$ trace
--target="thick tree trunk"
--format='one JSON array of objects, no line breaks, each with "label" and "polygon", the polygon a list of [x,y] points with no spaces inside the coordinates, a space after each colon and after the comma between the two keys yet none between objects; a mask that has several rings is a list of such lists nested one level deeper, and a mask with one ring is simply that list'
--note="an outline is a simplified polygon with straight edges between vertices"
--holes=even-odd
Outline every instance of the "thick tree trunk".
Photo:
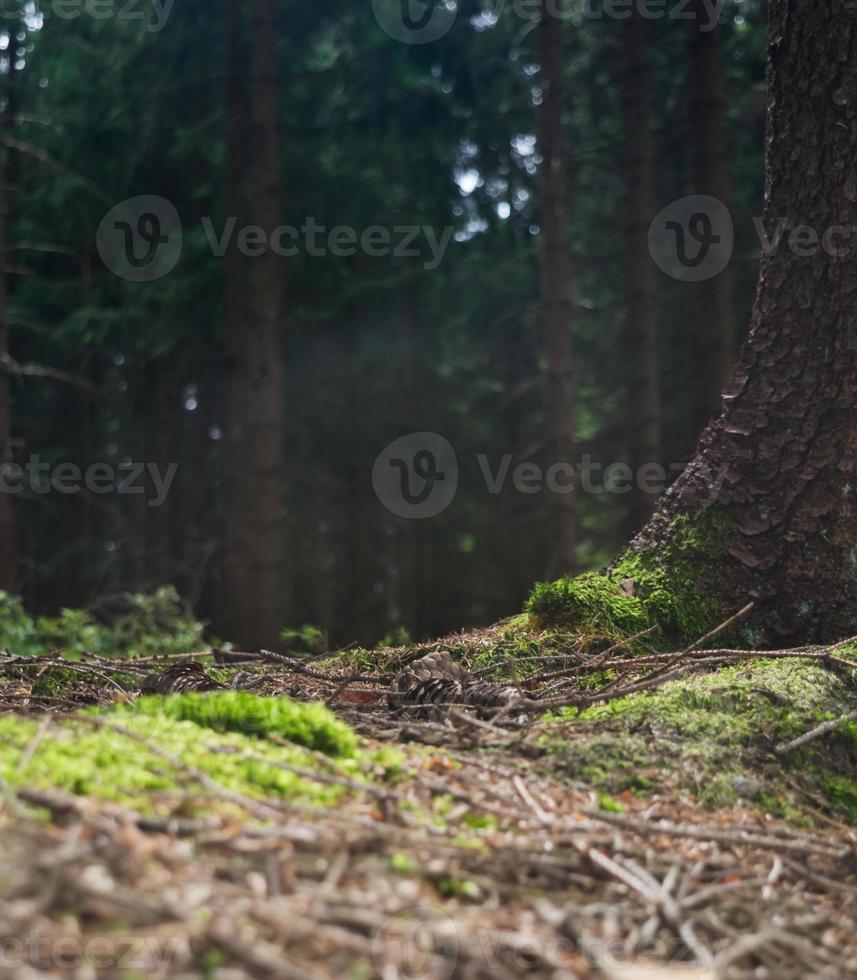
[{"label": "thick tree trunk", "polygon": [[[575,407],[571,327],[570,277],[567,220],[567,198],[563,116],[564,96],[563,73],[563,25],[552,0],[542,0],[539,30],[541,104],[539,115],[539,146],[542,159],[540,178],[540,216],[542,243],[542,293],[546,333],[547,365],[547,461],[549,466],[564,465],[570,468],[574,466],[574,435]],[[577,533],[574,494],[551,493],[549,501],[550,574],[567,574],[574,571]]]},{"label": "thick tree trunk", "polygon": [[[9,374],[4,363],[8,359],[9,351],[7,252],[7,221],[11,178],[13,174],[10,159],[11,150],[7,149],[3,153],[3,165],[0,169],[0,253],[0,343],[0,467],[8,466],[11,456],[11,406]],[[19,555],[12,503],[13,497],[4,490],[6,480],[0,486],[0,589],[12,592],[17,590],[19,583]],[[11,85],[14,77],[7,74],[0,89],[0,94],[5,95],[6,104],[2,124],[4,131],[10,129],[13,110]]]},{"label": "thick tree trunk", "polygon": [[[247,259],[233,251],[226,264],[227,349],[229,360],[229,411],[227,425],[227,531],[226,586],[230,639],[253,648],[275,644],[284,621],[284,519],[283,332],[282,263],[269,249],[263,256]],[[275,5],[268,0],[253,0],[251,25],[253,54],[249,210],[253,222],[270,233],[280,222],[280,182],[278,140]],[[226,201],[240,224],[247,213],[243,205],[244,139],[241,56],[238,40],[240,21],[237,0],[233,0],[227,159]]]},{"label": "thick tree trunk", "polygon": [[[654,214],[654,183],[653,143],[650,126],[647,22],[635,8],[623,27],[624,69],[623,107],[625,126],[625,161],[627,180],[625,244],[625,303],[632,364],[632,371],[629,408],[631,463],[635,473],[639,474],[643,465],[661,462],[658,327],[655,268],[648,251],[647,232]],[[633,531],[639,530],[653,512],[657,497],[636,480],[634,485],[630,518]]]},{"label": "thick tree trunk", "polygon": [[[731,207],[732,189],[726,133],[726,109],[721,51],[721,31],[718,25],[707,31],[699,28],[709,20],[708,0],[692,0],[694,18],[689,21],[690,37],[689,49],[691,98],[690,103],[691,125],[694,153],[694,193],[715,197],[727,207]],[[718,276],[699,282],[696,319],[699,339],[700,388],[699,425],[704,425],[720,412],[722,390],[734,362],[735,331],[733,305],[734,276],[731,266],[727,266]]]},{"label": "thick tree trunk", "polygon": [[857,224],[857,10],[852,0],[834,0],[823,18],[811,6],[781,2],[771,4],[765,226],[771,235],[781,219],[813,228],[818,244],[807,231],[789,243],[787,234],[776,250],[762,259],[758,291],[748,340],[725,391],[723,415],[704,431],[695,458],[631,548],[655,554],[674,532],[676,516],[686,515],[698,526],[715,519],[726,541],[711,553],[697,555],[697,586],[719,599],[724,611],[735,611],[752,598],[758,603],[752,622],[759,643],[836,638],[857,633],[857,267],[852,230]]}]

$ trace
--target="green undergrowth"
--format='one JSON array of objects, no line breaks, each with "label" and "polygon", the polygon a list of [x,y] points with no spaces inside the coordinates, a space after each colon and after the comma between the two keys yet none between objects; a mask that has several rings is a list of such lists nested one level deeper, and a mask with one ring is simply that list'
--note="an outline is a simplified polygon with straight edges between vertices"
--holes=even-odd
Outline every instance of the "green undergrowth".
[{"label": "green undergrowth", "polygon": [[317,627],[310,625],[305,625],[297,629],[287,628],[281,629],[280,638],[287,655],[302,657],[317,656],[329,649],[327,637],[323,631]]},{"label": "green undergrowth", "polygon": [[[405,665],[430,652],[445,651],[458,663],[471,672],[478,672],[486,679],[508,680],[513,669],[518,679],[527,680],[547,668],[568,667],[575,658],[598,652],[615,641],[606,642],[605,637],[594,633],[587,634],[579,630],[536,626],[529,615],[524,613],[488,629],[467,632],[426,644],[368,649],[353,649],[313,664],[320,670],[342,670],[347,667],[369,674],[393,675]],[[630,643],[627,650],[645,652],[642,644]]]},{"label": "green undergrowth", "polygon": [[843,725],[833,734],[782,757],[774,755],[773,748],[857,707],[857,686],[852,675],[835,673],[798,660],[757,661],[687,679],[582,711],[567,708],[557,716],[543,741],[554,765],[569,779],[591,786],[598,792],[616,794],[626,791],[644,794],[674,786],[696,795],[703,804],[712,807],[732,806],[742,799],[777,815],[798,819],[802,805],[813,796],[846,818],[857,820],[857,724]]},{"label": "green undergrowth", "polygon": [[155,718],[166,718],[191,722],[218,731],[227,731],[260,737],[275,735],[302,746],[336,757],[353,757],[357,749],[357,737],[349,726],[335,717],[325,706],[318,703],[299,703],[283,697],[261,697],[249,692],[225,691],[212,693],[146,697],[115,709],[117,714],[139,714]]},{"label": "green undergrowth", "polygon": [[119,600],[109,614],[99,617],[86,610],[64,609],[55,617],[31,617],[25,611],[19,598],[0,590],[0,648],[16,656],[31,656],[59,650],[74,660],[87,652],[107,657],[147,656],[165,653],[191,652],[202,648],[204,626],[188,616],[175,590],[166,586],[149,595],[129,594]]},{"label": "green undergrowth", "polygon": [[729,535],[728,528],[711,517],[691,523],[685,518],[678,518],[673,522],[669,539],[650,551],[636,552],[628,550],[604,573],[593,572],[536,585],[526,608],[537,626],[562,626],[615,637],[635,635],[655,625],[662,627],[662,636],[671,640],[678,638],[695,639],[710,631],[724,619],[715,597],[701,593],[699,582],[700,570],[709,561],[723,554]]},{"label": "green undergrowth", "polygon": [[[55,719],[43,738],[38,739],[39,721],[12,715],[0,717],[0,773],[8,786],[59,790],[119,802],[142,812],[171,813],[192,809],[195,815],[210,807],[222,808],[192,772],[197,769],[224,787],[255,799],[270,798],[328,806],[339,804],[352,793],[342,786],[326,784],[278,767],[279,763],[305,770],[344,775],[355,782],[396,779],[402,760],[396,748],[371,749],[359,744],[346,725],[307,713],[301,729],[290,714],[279,733],[331,748],[331,736],[345,753],[322,762],[316,752],[299,744],[281,745],[259,737],[277,726],[247,733],[210,726],[205,712],[198,711],[189,695],[171,700],[184,703],[187,709],[157,711],[159,699],[144,699],[145,710],[114,709],[93,713],[97,726],[75,718]],[[306,736],[311,726],[327,733],[320,739]]]}]

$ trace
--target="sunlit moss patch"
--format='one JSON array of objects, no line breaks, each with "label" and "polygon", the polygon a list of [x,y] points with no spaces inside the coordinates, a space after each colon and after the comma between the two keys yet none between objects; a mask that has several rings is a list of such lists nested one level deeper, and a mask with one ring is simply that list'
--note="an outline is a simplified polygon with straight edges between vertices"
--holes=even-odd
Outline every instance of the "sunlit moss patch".
[{"label": "sunlit moss patch", "polygon": [[316,703],[299,703],[286,698],[269,698],[242,691],[225,691],[203,694],[191,694],[141,698],[131,706],[120,709],[123,713],[134,712],[153,717],[164,717],[191,722],[218,731],[227,731],[262,737],[273,734],[302,746],[333,756],[346,758],[354,755],[357,745],[356,736],[350,727],[338,719],[323,705]]}]

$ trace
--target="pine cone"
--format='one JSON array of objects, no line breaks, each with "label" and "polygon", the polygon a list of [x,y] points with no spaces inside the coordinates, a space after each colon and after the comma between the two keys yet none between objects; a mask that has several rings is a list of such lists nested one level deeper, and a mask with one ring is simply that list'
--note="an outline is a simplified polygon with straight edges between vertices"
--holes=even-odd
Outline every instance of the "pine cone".
[{"label": "pine cone", "polygon": [[151,674],[146,676],[141,684],[140,693],[145,695],[150,694],[168,695],[176,693],[205,692],[224,689],[222,685],[207,675],[202,665],[195,661],[181,661],[169,667],[160,674]]},{"label": "pine cone", "polygon": [[462,683],[455,678],[430,677],[417,683],[406,691],[400,694],[397,707],[411,717],[426,719],[432,719],[442,716],[443,712],[438,709],[443,705],[462,704]]},{"label": "pine cone", "polygon": [[427,655],[406,667],[395,677],[388,695],[388,703],[391,710],[404,712],[410,717],[426,719],[436,719],[444,715],[444,706],[457,705],[473,709],[478,717],[490,719],[496,712],[513,702],[518,696],[517,688],[511,686],[468,678],[447,652],[438,652]]},{"label": "pine cone", "polygon": [[422,682],[438,678],[458,682],[461,677],[461,670],[448,653],[441,651],[424,656],[410,664],[397,674],[392,683],[388,698],[389,705],[392,710],[399,710],[408,700],[412,700],[413,693]]},{"label": "pine cone", "polygon": [[232,678],[229,687],[233,690],[242,690],[249,691],[260,690],[264,688],[267,682],[266,677],[245,671],[238,671]]},{"label": "pine cone", "polygon": [[477,714],[484,717],[490,717],[496,709],[500,709],[506,707],[518,697],[518,690],[512,686],[488,682],[471,681],[464,684],[463,699],[464,704],[477,709]]}]

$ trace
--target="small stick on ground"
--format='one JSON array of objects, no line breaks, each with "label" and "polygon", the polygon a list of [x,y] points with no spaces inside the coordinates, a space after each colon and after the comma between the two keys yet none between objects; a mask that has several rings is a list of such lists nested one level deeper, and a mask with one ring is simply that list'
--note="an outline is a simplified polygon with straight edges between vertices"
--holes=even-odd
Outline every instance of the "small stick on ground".
[{"label": "small stick on ground", "polygon": [[659,673],[667,673],[672,667],[681,662],[683,658],[702,648],[704,644],[713,639],[744,618],[753,610],[755,603],[751,602],[738,612],[714,629],[687,647],[672,660],[665,665]]},{"label": "small stick on ground", "polygon": [[827,721],[801,736],[790,741],[779,745],[775,748],[775,755],[782,756],[795,749],[805,745],[835,731],[842,725],[857,720],[857,711],[853,711],[833,720]]},{"label": "small stick on ground", "polygon": [[728,845],[753,847],[770,850],[813,855],[831,858],[845,858],[853,851],[849,848],[834,848],[813,843],[744,831],[731,832],[712,828],[687,826],[665,823],[655,824],[640,820],[631,821],[618,815],[599,811],[584,811],[584,816],[597,821],[613,825],[633,834],[657,834],[716,842]]}]

